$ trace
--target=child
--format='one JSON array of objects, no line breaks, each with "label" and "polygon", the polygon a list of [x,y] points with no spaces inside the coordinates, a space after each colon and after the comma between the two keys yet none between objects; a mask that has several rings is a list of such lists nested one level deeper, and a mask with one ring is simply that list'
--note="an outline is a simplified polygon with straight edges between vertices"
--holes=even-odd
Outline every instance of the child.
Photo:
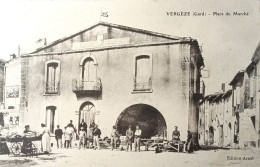
[{"label": "child", "polygon": [[85,144],[86,132],[84,131],[84,127],[81,127],[80,131],[79,132],[79,149],[81,149],[81,145],[83,145],[83,148]]}]

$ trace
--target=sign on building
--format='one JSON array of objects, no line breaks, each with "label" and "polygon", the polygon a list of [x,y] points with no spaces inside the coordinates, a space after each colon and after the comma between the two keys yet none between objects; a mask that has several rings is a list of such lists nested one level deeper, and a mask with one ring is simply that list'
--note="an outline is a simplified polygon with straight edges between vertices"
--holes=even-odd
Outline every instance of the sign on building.
[{"label": "sign on building", "polygon": [[7,86],[6,89],[6,97],[9,98],[18,98],[19,96],[19,86],[17,85],[13,86]]}]

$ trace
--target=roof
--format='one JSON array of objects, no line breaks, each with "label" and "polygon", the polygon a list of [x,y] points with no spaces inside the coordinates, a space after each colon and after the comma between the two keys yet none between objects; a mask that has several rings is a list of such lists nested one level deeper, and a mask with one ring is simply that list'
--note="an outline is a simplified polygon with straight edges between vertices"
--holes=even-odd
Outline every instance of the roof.
[{"label": "roof", "polygon": [[254,69],[256,65],[255,62],[252,61],[247,67],[246,69],[247,73],[249,73]]},{"label": "roof", "polygon": [[0,63],[5,63],[6,61],[7,60],[1,59],[0,58]]},{"label": "roof", "polygon": [[208,95],[204,97],[204,99],[199,103],[201,104],[205,101],[214,101],[212,102],[217,101],[220,99],[225,98],[232,94],[232,90],[231,89],[225,92],[220,92],[213,94]]},{"label": "roof", "polygon": [[244,76],[245,70],[242,70],[238,72],[233,79],[233,80],[228,84],[232,86],[233,85],[239,81],[239,78]]},{"label": "roof", "polygon": [[47,48],[55,45],[62,42],[67,40],[80,34],[91,29],[100,25],[106,26],[113,27],[121,29],[128,30],[141,33],[155,36],[160,37],[166,38],[171,40],[182,41],[189,41],[194,40],[189,37],[178,37],[169,35],[156,32],[145,30],[137,28],[130,27],[121,25],[104,22],[99,22],[85,29],[73,34],[66,37],[61,38],[46,45],[36,49],[37,50],[30,53],[36,53]]},{"label": "roof", "polygon": [[227,91],[223,94],[222,98],[225,98],[231,95],[232,93],[232,89],[231,89]]},{"label": "roof", "polygon": [[259,60],[260,58],[260,40],[253,55],[251,59],[251,61],[255,62],[256,64]]}]

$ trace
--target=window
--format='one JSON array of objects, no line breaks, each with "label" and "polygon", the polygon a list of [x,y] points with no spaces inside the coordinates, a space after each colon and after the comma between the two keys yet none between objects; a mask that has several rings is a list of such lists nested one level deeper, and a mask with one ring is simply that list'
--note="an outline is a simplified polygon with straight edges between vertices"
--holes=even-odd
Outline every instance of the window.
[{"label": "window", "polygon": [[134,80],[134,91],[151,91],[152,89],[152,82],[151,78],[152,74],[152,63],[151,56],[149,55],[140,55],[135,57],[135,70],[134,75],[135,73]]},{"label": "window", "polygon": [[256,98],[255,100],[256,96],[256,81],[255,76],[251,76],[249,82],[250,82],[249,87],[249,95],[250,101],[249,99],[250,103],[249,104],[250,108],[255,108],[255,102]]},{"label": "window", "polygon": [[47,128],[49,128],[51,133],[54,133],[54,129],[55,125],[54,126],[55,120],[55,115],[56,107],[54,106],[50,106],[46,107],[45,122]]},{"label": "window", "polygon": [[57,94],[59,93],[60,79],[60,62],[57,60],[52,60],[47,62],[46,61],[45,68],[45,94]]}]

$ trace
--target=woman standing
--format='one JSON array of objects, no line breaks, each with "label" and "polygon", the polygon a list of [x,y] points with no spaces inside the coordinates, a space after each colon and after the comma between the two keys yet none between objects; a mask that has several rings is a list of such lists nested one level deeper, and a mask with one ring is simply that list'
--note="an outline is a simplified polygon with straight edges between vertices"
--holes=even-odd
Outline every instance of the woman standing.
[{"label": "woman standing", "polygon": [[47,154],[51,151],[50,138],[50,132],[45,125],[45,124],[42,123],[41,126],[42,128],[41,133],[42,137],[42,141],[41,145],[42,147],[42,151]]}]

